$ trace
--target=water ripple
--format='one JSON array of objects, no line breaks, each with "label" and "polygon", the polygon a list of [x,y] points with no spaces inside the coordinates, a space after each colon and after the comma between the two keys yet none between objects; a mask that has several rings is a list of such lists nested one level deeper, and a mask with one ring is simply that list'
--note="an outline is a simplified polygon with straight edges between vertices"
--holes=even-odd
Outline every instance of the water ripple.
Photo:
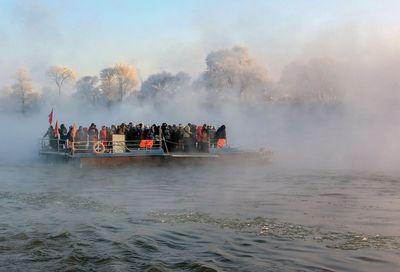
[{"label": "water ripple", "polygon": [[[362,233],[349,232],[345,233],[326,231],[317,226],[307,226],[278,221],[274,219],[259,217],[250,218],[245,220],[236,218],[223,218],[213,217],[209,214],[198,212],[173,212],[163,211],[150,213],[150,216],[158,219],[160,223],[187,223],[208,224],[217,226],[222,229],[227,228],[244,232],[251,232],[260,237],[271,238],[282,240],[289,239],[311,239],[318,242],[323,243],[329,248],[333,248],[345,250],[354,250],[366,248],[387,249],[400,249],[400,237],[394,236],[387,236],[373,235]],[[241,248],[252,245],[248,243],[240,243]]]}]

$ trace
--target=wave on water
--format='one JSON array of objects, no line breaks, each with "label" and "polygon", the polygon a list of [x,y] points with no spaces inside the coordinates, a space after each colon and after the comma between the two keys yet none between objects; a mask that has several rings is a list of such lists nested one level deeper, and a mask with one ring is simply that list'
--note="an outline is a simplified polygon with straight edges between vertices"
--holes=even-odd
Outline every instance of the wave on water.
[{"label": "wave on water", "polygon": [[[125,217],[122,227],[121,221],[113,223],[109,219],[104,223],[100,217],[95,223],[91,217],[86,224],[63,224],[57,224],[57,228],[39,230],[41,225],[37,222],[33,228],[21,232],[6,223],[0,224],[0,245],[2,269],[12,271],[29,267],[30,271],[56,270],[61,271],[198,271],[231,271],[241,267],[240,271],[259,271],[268,267],[268,271],[335,271],[336,260],[325,263],[304,262],[302,254],[318,254],[332,250],[339,250],[339,255],[346,251],[359,252],[354,255],[358,262],[388,265],[389,261],[374,255],[365,255],[364,250],[374,249],[381,251],[396,252],[400,247],[400,238],[395,236],[381,236],[362,233],[340,232],[325,230],[318,226],[306,226],[264,217],[239,218],[229,217],[217,217],[210,214],[197,211],[179,210],[162,210],[148,213],[142,218],[132,218],[123,213],[115,215]],[[48,221],[41,226],[49,226]]]},{"label": "wave on water", "polygon": [[257,217],[245,219],[225,218],[217,218],[205,213],[197,212],[175,212],[165,211],[161,212],[150,213],[154,218],[158,219],[160,223],[179,223],[183,224],[187,223],[206,224],[213,225],[219,228],[226,228],[238,231],[254,233],[260,237],[275,239],[312,239],[323,244],[327,247],[345,250],[354,250],[367,248],[384,249],[390,249],[395,250],[400,249],[400,236],[382,236],[378,234],[373,235],[364,233],[349,232],[343,233],[324,230],[317,226],[307,226],[295,224],[287,222],[283,222],[273,219],[261,217]]}]

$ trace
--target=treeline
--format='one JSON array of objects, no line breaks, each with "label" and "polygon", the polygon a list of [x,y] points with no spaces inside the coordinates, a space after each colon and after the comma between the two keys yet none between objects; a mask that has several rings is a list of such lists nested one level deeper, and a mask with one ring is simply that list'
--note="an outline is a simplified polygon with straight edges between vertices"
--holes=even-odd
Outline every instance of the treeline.
[{"label": "treeline", "polygon": [[261,65],[249,54],[248,49],[241,47],[235,47],[231,49],[220,50],[209,53],[205,60],[206,69],[197,79],[193,79],[185,72],[174,74],[163,72],[151,75],[143,82],[140,82],[136,67],[126,63],[119,63],[112,67],[108,67],[101,70],[98,75],[77,76],[74,70],[66,66],[54,66],[49,68],[46,74],[50,88],[39,88],[33,84],[29,73],[23,69],[17,71],[14,85],[3,87],[0,104],[7,105],[16,111],[25,112],[37,109],[50,93],[59,97],[66,97],[64,91],[66,86],[75,90],[68,98],[93,107],[111,106],[121,103],[128,103],[133,100],[141,100],[147,103],[160,103],[167,102],[175,97],[192,92],[196,94],[201,93],[205,95],[205,99],[211,103],[235,101],[253,101],[269,103],[274,102],[284,102],[295,103],[302,102],[335,103],[341,100],[342,94],[338,79],[340,75],[337,63],[331,60],[323,59],[313,59],[307,62],[300,62],[292,63],[283,69],[280,79],[275,81],[270,79],[266,68]]}]

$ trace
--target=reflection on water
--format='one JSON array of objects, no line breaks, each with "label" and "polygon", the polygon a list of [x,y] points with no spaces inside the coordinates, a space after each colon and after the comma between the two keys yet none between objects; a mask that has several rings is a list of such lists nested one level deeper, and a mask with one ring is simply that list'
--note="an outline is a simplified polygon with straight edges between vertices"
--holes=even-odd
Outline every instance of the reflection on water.
[{"label": "reflection on water", "polygon": [[81,169],[65,164],[50,165],[41,163],[13,164],[2,163],[0,167],[0,256],[1,270],[14,271],[55,271],[122,271],[137,270],[160,271],[225,271],[400,271],[399,251],[400,247],[400,189],[399,176],[386,173],[287,169],[272,165],[262,166],[211,166],[90,169]]}]

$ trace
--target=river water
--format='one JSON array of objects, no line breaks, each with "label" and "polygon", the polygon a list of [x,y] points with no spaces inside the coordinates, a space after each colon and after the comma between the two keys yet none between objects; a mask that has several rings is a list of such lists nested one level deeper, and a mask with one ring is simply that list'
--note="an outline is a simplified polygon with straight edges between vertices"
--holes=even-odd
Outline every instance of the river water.
[{"label": "river water", "polygon": [[0,271],[268,271],[400,271],[400,175],[370,171],[306,169],[287,168],[277,165],[244,165],[133,167],[98,169],[80,169],[74,165],[37,162],[1,162],[0,170]]}]

